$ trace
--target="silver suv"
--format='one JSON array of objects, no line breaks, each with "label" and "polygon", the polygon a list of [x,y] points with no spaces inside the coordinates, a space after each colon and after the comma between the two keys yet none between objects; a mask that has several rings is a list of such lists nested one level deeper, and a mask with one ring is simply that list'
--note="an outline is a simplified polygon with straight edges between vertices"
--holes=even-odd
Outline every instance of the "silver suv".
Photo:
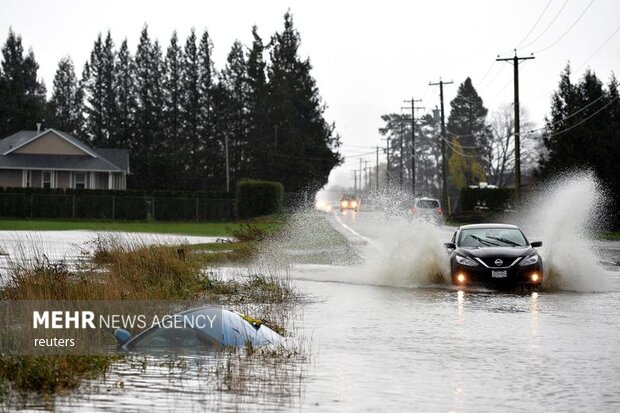
[{"label": "silver suv", "polygon": [[437,225],[443,225],[444,221],[443,211],[439,200],[434,198],[421,197],[414,199],[413,204],[409,211],[413,219],[433,223]]}]

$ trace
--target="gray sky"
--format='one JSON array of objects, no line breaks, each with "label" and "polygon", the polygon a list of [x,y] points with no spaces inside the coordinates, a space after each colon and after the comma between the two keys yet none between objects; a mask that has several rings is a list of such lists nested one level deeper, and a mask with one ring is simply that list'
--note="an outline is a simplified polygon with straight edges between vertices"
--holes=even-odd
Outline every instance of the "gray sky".
[{"label": "gray sky", "polygon": [[[415,96],[428,111],[439,104],[439,89],[428,85],[429,81],[452,80],[456,83],[445,87],[446,115],[459,83],[469,75],[490,112],[513,99],[511,64],[494,61],[497,55],[511,57],[516,46],[520,55],[535,54],[536,59],[520,66],[521,101],[539,127],[548,111],[550,95],[557,85],[559,74],[570,59],[575,81],[590,66],[605,83],[614,69],[620,77],[620,2],[616,0],[524,0],[364,1],[188,1],[153,1],[3,0],[0,9],[0,40],[4,42],[10,26],[23,37],[24,46],[33,48],[40,67],[39,73],[50,91],[58,60],[66,54],[73,58],[79,75],[98,33],[110,29],[117,45],[126,37],[133,52],[143,25],[148,22],[150,35],[167,48],[172,30],[177,30],[183,44],[191,26],[200,32],[207,27],[213,39],[215,64],[221,70],[234,39],[238,39],[248,46],[251,42],[251,26],[256,24],[262,37],[267,40],[276,30],[281,30],[285,11],[290,8],[302,39],[301,55],[310,57],[321,95],[328,106],[327,119],[335,122],[344,144],[342,150],[345,156],[366,152],[376,145],[383,145],[378,134],[382,113],[399,112],[403,100]],[[352,180],[350,170],[359,165],[359,158],[352,158],[332,173],[330,182],[349,184]],[[374,163],[375,155],[364,157]]]}]

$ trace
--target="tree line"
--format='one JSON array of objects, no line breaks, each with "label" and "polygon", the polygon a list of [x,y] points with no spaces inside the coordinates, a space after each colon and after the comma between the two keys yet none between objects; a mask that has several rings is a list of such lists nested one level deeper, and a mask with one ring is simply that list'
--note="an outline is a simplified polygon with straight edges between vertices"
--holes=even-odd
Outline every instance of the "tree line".
[{"label": "tree line", "polygon": [[[550,113],[543,128],[535,129],[525,109],[521,107],[521,150],[522,172],[528,175],[529,185],[571,170],[592,170],[608,190],[616,207],[620,206],[620,105],[617,81],[613,73],[605,86],[592,70],[587,70],[577,82],[572,82],[570,64],[561,73],[557,90],[552,95]],[[514,186],[514,112],[511,104],[504,105],[490,114],[468,76],[459,86],[456,97],[451,101],[446,128],[447,134],[448,180],[449,190],[454,196],[461,188],[483,181],[499,187]],[[416,122],[416,187],[418,192],[441,196],[441,137],[438,116],[426,115]],[[385,126],[379,130],[382,135],[390,137],[389,171],[393,181],[398,176],[401,156],[404,161],[405,187],[411,187],[411,123],[409,117],[401,114],[387,114],[382,116]]]},{"label": "tree line", "polygon": [[203,190],[225,191],[228,168],[231,185],[243,178],[275,180],[283,183],[286,191],[321,188],[326,182],[331,169],[343,162],[338,150],[340,139],[333,124],[324,119],[325,107],[314,79],[309,58],[303,59],[298,54],[301,39],[289,12],[284,15],[284,27],[265,44],[256,27],[252,28],[253,41],[249,48],[235,40],[221,70],[216,69],[213,59],[213,44],[207,29],[199,36],[193,28],[183,43],[174,31],[164,51],[157,39],[152,39],[145,24],[135,53],[130,52],[126,38],[117,48],[110,32],[98,36],[79,78],[70,55],[61,59],[53,81],[52,97],[47,101],[45,84],[37,78],[38,67],[32,50],[24,54],[21,37],[11,30],[2,49],[2,68],[0,72],[0,138],[23,129],[32,129],[45,118],[45,126],[69,132],[97,147],[127,148],[130,152],[131,171],[128,187],[140,189]]}]

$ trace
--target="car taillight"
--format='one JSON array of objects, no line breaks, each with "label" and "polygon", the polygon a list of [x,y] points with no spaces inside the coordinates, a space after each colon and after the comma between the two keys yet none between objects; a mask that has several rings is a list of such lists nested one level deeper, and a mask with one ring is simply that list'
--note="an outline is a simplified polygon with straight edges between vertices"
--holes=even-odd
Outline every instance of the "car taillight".
[{"label": "car taillight", "polygon": [[442,214],[443,212],[441,207],[440,206],[437,210],[439,214]]}]

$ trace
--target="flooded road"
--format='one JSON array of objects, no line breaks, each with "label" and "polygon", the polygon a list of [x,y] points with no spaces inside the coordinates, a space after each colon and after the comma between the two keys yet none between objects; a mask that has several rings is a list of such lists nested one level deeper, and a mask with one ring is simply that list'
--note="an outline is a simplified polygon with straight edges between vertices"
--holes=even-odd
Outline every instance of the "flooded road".
[{"label": "flooded road", "polygon": [[[440,411],[497,410],[592,410],[617,411],[620,407],[620,273],[615,268],[604,271],[612,287],[607,292],[583,293],[556,291],[522,294],[503,293],[492,291],[460,291],[447,285],[410,288],[369,285],[370,280],[360,273],[359,281],[363,284],[327,282],[333,269],[300,270],[300,289],[314,295],[318,301],[305,307],[305,326],[320,349],[316,366],[306,386],[304,405],[321,407],[327,410],[401,410],[408,409]],[[382,217],[370,213],[340,217],[336,219],[362,237],[379,236],[395,224],[403,228],[404,223],[382,221]],[[444,228],[438,231],[447,242],[453,229]],[[308,281],[314,277],[325,280],[321,283]]]},{"label": "flooded road", "polygon": [[[75,397],[56,399],[56,407],[79,409],[224,410],[397,411],[410,410],[433,411],[531,411],[560,410],[619,411],[620,405],[620,274],[614,266],[603,270],[609,284],[609,291],[590,293],[557,290],[520,294],[481,290],[464,292],[416,272],[442,267],[443,263],[426,247],[449,239],[454,228],[410,227],[406,221],[385,218],[381,213],[365,212],[354,215],[329,215],[327,220],[347,238],[362,259],[357,265],[296,264],[291,273],[298,290],[306,297],[296,319],[297,334],[307,340],[308,358],[275,361],[256,359],[231,367],[241,379],[223,389],[219,375],[231,370],[230,361],[209,356],[178,358],[137,357],[132,363],[118,363],[103,380],[97,380]],[[413,228],[425,236],[405,239],[396,235]],[[401,259],[392,259],[392,241],[399,243]],[[617,243],[604,244],[613,251]]]},{"label": "flooded road", "polygon": [[[294,263],[289,275],[304,298],[293,319],[294,334],[307,349],[302,357],[265,358],[223,355],[172,357],[138,355],[114,365],[104,377],[93,380],[73,395],[56,397],[51,407],[72,410],[92,410],[275,411],[303,410],[322,411],[495,411],[499,410],[540,411],[620,411],[620,266],[597,267],[605,279],[606,290],[597,292],[574,292],[562,288],[522,294],[480,290],[458,290],[441,279],[448,259],[441,243],[449,240],[455,228],[420,225],[367,210],[356,214],[309,214],[301,220],[325,220],[346,239],[349,247],[331,246],[335,257],[343,257],[342,250],[360,257],[356,262]],[[599,242],[594,244],[607,263],[620,261],[618,242]],[[579,286],[588,286],[589,273],[583,273]],[[28,407],[50,407],[36,402]]]}]

